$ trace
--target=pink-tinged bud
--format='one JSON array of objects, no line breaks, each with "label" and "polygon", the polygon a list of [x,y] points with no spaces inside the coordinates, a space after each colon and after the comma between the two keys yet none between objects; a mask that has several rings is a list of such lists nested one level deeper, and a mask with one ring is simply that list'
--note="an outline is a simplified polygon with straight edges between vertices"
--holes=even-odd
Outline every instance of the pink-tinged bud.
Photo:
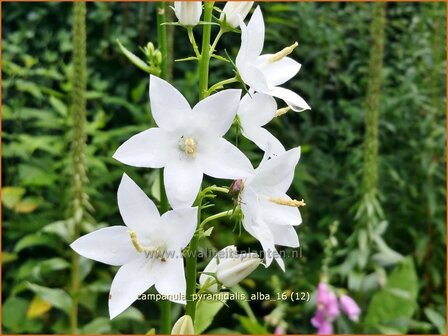
[{"label": "pink-tinged bud", "polygon": [[243,187],[243,180],[239,179],[233,181],[229,188],[229,194],[233,196],[237,196],[241,191]]},{"label": "pink-tinged bud", "polygon": [[180,24],[187,26],[193,26],[197,25],[200,19],[202,12],[202,1],[174,1],[174,8],[175,14]]},{"label": "pink-tinged bud", "polygon": [[361,311],[358,305],[350,296],[346,295],[341,295],[339,299],[339,301],[342,311],[353,321],[358,321]]},{"label": "pink-tinged bud", "polygon": [[230,1],[226,3],[220,16],[220,21],[226,19],[227,24],[234,28],[238,27],[240,24],[240,20],[244,20],[253,5],[253,1]]},{"label": "pink-tinged bud", "polygon": [[331,322],[325,322],[320,325],[319,325],[318,329],[317,334],[322,335],[326,335],[333,334],[333,326]]}]

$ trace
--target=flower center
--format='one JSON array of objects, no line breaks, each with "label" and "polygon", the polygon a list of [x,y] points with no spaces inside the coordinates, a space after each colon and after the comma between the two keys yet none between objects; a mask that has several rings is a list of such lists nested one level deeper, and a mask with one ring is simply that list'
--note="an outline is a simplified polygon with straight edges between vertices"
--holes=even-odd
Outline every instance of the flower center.
[{"label": "flower center", "polygon": [[137,252],[145,254],[146,258],[153,258],[160,259],[160,261],[165,262],[166,262],[165,256],[166,251],[166,247],[165,244],[160,244],[152,246],[146,247],[147,246],[142,246],[139,241],[138,241],[136,232],[132,230],[128,231],[132,243]]},{"label": "flower center", "polygon": [[283,205],[293,207],[301,207],[306,205],[306,204],[303,199],[300,201],[296,200],[292,200],[279,198],[273,197],[269,197],[268,200],[274,203],[279,205]]},{"label": "flower center", "polygon": [[197,143],[195,139],[191,137],[188,137],[182,136],[180,140],[179,141],[178,146],[181,151],[190,156],[194,157],[196,153],[197,149]]},{"label": "flower center", "polygon": [[291,54],[294,49],[298,46],[298,42],[295,42],[295,43],[288,47],[286,47],[280,51],[270,57],[267,61],[268,64],[276,62],[282,59],[288,55]]}]

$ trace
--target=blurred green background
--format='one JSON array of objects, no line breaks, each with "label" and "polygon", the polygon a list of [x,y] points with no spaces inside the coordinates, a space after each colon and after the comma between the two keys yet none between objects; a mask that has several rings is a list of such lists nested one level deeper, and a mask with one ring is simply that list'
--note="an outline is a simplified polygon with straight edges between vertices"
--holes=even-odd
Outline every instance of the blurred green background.
[{"label": "blurred green background", "polygon": [[[331,285],[347,290],[362,307],[362,315],[358,324],[339,317],[334,328],[336,333],[445,333],[446,272],[445,179],[445,113],[446,107],[445,58],[445,3],[388,3],[386,7],[384,63],[379,74],[368,67],[375,38],[370,35],[375,14],[372,3],[260,3],[266,23],[265,53],[277,51],[297,40],[300,44],[291,56],[302,64],[301,72],[286,85],[302,95],[312,107],[311,111],[287,114],[272,121],[267,127],[289,148],[302,145],[302,155],[289,194],[308,203],[301,211],[304,223],[298,228],[302,252],[300,259],[287,258],[285,274],[275,264],[267,269],[261,267],[240,285],[248,293],[314,292],[326,264]],[[2,327],[4,333],[70,333],[69,318],[71,299],[70,275],[73,234],[71,222],[72,175],[71,144],[74,127],[70,113],[72,35],[72,3],[2,3],[2,36]],[[87,147],[86,160],[88,180],[85,191],[91,205],[83,219],[82,234],[103,226],[122,224],[116,201],[116,191],[123,172],[128,173],[154,200],[158,198],[158,175],[155,170],[133,168],[117,163],[111,156],[118,146],[132,135],[153,125],[148,104],[148,75],[129,63],[114,41],[118,38],[129,49],[143,57],[137,48],[152,40],[156,46],[155,3],[87,3]],[[81,258],[81,290],[79,294],[79,333],[145,333],[152,328],[159,330],[160,314],[157,303],[147,301],[134,303],[131,308],[111,322],[108,317],[107,303],[109,286],[117,269]],[[218,313],[206,333],[271,333],[281,324],[288,333],[316,333],[309,321],[315,310],[313,299],[309,302],[231,302]],[[230,244],[258,249],[258,242],[244,232],[232,231],[233,224],[228,218],[215,223],[215,230],[208,241],[201,241],[201,247],[221,248]],[[198,79],[195,62],[173,62],[172,82],[192,103],[196,103]],[[381,90],[368,98],[379,101],[378,137],[366,137],[367,91],[371,79],[381,79]],[[185,31],[178,27],[171,29],[171,45],[175,59],[192,55]],[[236,57],[241,37],[228,33],[217,46],[219,54]],[[232,67],[212,59],[210,75],[212,84],[232,76]],[[262,153],[245,139],[239,138],[239,145],[257,167]],[[378,179],[372,196],[364,186],[371,167],[378,167]],[[214,208],[208,210],[210,214],[231,208],[230,198],[221,197]],[[369,140],[379,143],[379,155],[365,160]],[[338,229],[329,240],[330,227],[339,222]],[[174,304],[173,319],[181,313],[180,306]],[[208,310],[202,313],[205,319],[211,318]],[[199,40],[201,29],[195,28]]]}]

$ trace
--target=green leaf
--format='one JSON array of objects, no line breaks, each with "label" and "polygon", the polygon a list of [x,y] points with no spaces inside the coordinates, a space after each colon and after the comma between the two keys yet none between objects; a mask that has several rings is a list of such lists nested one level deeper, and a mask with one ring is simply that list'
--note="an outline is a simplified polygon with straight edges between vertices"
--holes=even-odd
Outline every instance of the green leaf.
[{"label": "green leaf", "polygon": [[245,330],[250,334],[270,334],[270,332],[256,321],[254,321],[248,317],[239,315],[237,315],[237,317],[240,322]]},{"label": "green leaf", "polygon": [[2,310],[2,323],[4,327],[8,328],[12,331],[16,331],[21,330],[20,327],[23,322],[25,318],[28,305],[27,301],[21,298],[17,297],[10,297],[3,303]]},{"label": "green leaf", "polygon": [[81,334],[98,334],[111,333],[112,331],[111,326],[111,322],[109,318],[103,317],[98,317],[93,320],[84,326],[80,331]]},{"label": "green leaf", "polygon": [[142,70],[148,73],[157,74],[154,72],[154,68],[151,67],[141,59],[131,52],[121,44],[119,40],[117,39],[116,41],[124,55],[135,65]]},{"label": "green leaf", "polygon": [[408,257],[395,267],[389,276],[385,287],[374,295],[369,305],[365,320],[366,332],[381,332],[406,334],[412,317],[417,307],[416,301],[418,289],[418,281],[417,276],[412,258]]},{"label": "green leaf", "polygon": [[436,311],[430,308],[425,308],[424,310],[425,314],[428,319],[437,329],[440,334],[445,335],[446,335],[446,322],[445,317]]},{"label": "green leaf", "polygon": [[2,252],[2,265],[12,262],[18,259],[18,255],[13,253],[7,252]]},{"label": "green leaf", "polygon": [[224,305],[224,302],[218,301],[209,301],[203,300],[205,301],[199,301],[197,305],[195,319],[194,324],[195,334],[201,334],[209,327],[213,320],[216,315],[219,311]]},{"label": "green leaf", "polygon": [[36,284],[28,283],[28,288],[38,295],[42,297],[42,299],[48,302],[54,306],[60,309],[69,315],[70,315],[72,300],[70,296],[65,291],[61,289],[44,287]]},{"label": "green leaf", "polygon": [[14,248],[14,252],[18,253],[23,250],[30,247],[39,246],[55,247],[57,245],[57,241],[55,241],[54,237],[47,235],[36,233],[37,234],[33,234],[25,236],[25,237],[18,241]]},{"label": "green leaf", "polygon": [[3,187],[2,190],[2,202],[4,206],[10,209],[13,209],[16,205],[22,198],[25,193],[25,189],[21,187]]}]

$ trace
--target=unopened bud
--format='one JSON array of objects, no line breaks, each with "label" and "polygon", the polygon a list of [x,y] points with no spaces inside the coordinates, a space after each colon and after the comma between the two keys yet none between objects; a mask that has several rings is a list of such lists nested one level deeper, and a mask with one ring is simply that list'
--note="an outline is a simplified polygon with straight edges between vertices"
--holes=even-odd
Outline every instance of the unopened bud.
[{"label": "unopened bud", "polygon": [[155,49],[154,44],[152,42],[148,42],[147,46],[145,47],[147,47],[148,57],[151,58],[154,53]]},{"label": "unopened bud", "polygon": [[162,62],[162,53],[158,50],[156,50],[154,54],[155,60],[156,60],[156,64],[161,64]]},{"label": "unopened bud", "polygon": [[245,254],[238,255],[233,258],[227,259],[218,264],[216,274],[218,281],[227,287],[231,287],[235,285],[245,278],[255,270],[260,264],[261,260],[256,253],[251,253]]},{"label": "unopened bud", "polygon": [[240,24],[240,19],[244,20],[251,8],[254,2],[252,1],[230,1],[226,3],[220,16],[220,20],[222,21],[225,19],[228,25],[234,28],[238,27]]},{"label": "unopened bud", "polygon": [[171,334],[174,335],[194,335],[194,330],[192,318],[189,315],[185,315],[183,316],[177,320],[172,329]]},{"label": "unopened bud", "polygon": [[200,19],[202,12],[202,1],[174,1],[174,8],[175,14],[180,24],[187,26],[193,26],[197,25]]}]

